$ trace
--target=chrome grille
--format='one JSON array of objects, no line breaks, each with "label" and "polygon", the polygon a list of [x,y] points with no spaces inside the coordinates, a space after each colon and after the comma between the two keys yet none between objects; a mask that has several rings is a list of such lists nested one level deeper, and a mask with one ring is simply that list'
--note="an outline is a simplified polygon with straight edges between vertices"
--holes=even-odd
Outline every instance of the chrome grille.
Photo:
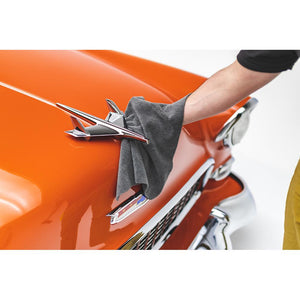
[{"label": "chrome grille", "polygon": [[173,222],[177,217],[183,210],[189,202],[195,193],[199,192],[197,189],[202,178],[200,178],[177,203],[157,224],[154,228],[143,235],[143,237],[132,247],[129,249],[136,250],[151,250],[156,243],[161,239],[168,230],[173,223]]},{"label": "chrome grille", "polygon": [[210,177],[214,166],[214,158],[209,158],[192,176],[172,198],[168,203],[164,205],[158,213],[157,213],[141,228],[126,242],[118,249],[125,250],[141,250],[160,249],[165,242],[176,228],[182,221],[199,198],[202,190]]}]

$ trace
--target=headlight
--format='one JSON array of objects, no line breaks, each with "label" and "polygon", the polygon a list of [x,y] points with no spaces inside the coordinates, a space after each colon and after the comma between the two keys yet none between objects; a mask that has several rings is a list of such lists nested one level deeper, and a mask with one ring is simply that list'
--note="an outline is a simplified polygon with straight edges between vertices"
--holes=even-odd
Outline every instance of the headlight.
[{"label": "headlight", "polygon": [[246,104],[234,113],[231,117],[224,125],[222,129],[215,139],[215,143],[223,140],[225,146],[229,146],[230,147],[239,143],[244,136],[248,128],[250,120],[250,114],[258,102],[256,98],[251,98]]}]

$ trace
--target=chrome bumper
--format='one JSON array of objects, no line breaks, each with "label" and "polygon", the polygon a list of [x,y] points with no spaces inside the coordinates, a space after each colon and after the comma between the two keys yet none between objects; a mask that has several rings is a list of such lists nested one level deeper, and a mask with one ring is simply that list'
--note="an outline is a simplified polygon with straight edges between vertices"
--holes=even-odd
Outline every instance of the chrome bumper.
[{"label": "chrome bumper", "polygon": [[230,237],[231,234],[238,229],[248,224],[255,215],[256,211],[254,199],[245,182],[235,175],[231,173],[230,175],[238,182],[240,183],[243,188],[243,192],[223,200],[216,206],[212,210],[209,218],[194,239],[188,249],[195,250],[228,250],[232,249]]}]

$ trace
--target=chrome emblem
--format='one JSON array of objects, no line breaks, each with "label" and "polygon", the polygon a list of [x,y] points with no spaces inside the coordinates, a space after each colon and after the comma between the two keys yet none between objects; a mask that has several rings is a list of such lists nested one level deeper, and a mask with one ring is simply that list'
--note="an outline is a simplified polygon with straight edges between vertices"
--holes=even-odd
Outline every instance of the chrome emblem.
[{"label": "chrome emblem", "polygon": [[[107,104],[110,111],[105,120],[101,119],[97,117],[78,110],[56,102],[56,106],[69,114],[70,114],[72,123],[74,128],[75,129],[66,131],[66,133],[74,137],[79,138],[83,138],[87,140],[96,137],[128,138],[134,139],[143,142],[149,143],[148,139],[142,135],[138,133],[132,131],[126,128],[125,124],[125,118],[123,113],[112,100],[106,99]],[[85,127],[80,120],[82,120],[92,125],[91,126]]]},{"label": "chrome emblem", "polygon": [[127,200],[125,201],[119,206],[107,215],[111,217],[111,222],[109,223],[114,224],[118,223],[126,218],[140,208],[146,204],[149,200],[143,194],[139,194],[131,197]]}]

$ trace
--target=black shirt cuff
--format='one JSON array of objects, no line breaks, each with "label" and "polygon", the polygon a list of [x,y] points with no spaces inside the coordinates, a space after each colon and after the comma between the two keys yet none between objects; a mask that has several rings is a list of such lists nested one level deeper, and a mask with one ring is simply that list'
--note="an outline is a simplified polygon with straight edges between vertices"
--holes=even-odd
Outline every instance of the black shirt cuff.
[{"label": "black shirt cuff", "polygon": [[278,73],[292,68],[298,58],[297,52],[293,50],[242,50],[238,53],[237,58],[238,62],[243,66],[248,69],[255,71],[270,73]]}]

